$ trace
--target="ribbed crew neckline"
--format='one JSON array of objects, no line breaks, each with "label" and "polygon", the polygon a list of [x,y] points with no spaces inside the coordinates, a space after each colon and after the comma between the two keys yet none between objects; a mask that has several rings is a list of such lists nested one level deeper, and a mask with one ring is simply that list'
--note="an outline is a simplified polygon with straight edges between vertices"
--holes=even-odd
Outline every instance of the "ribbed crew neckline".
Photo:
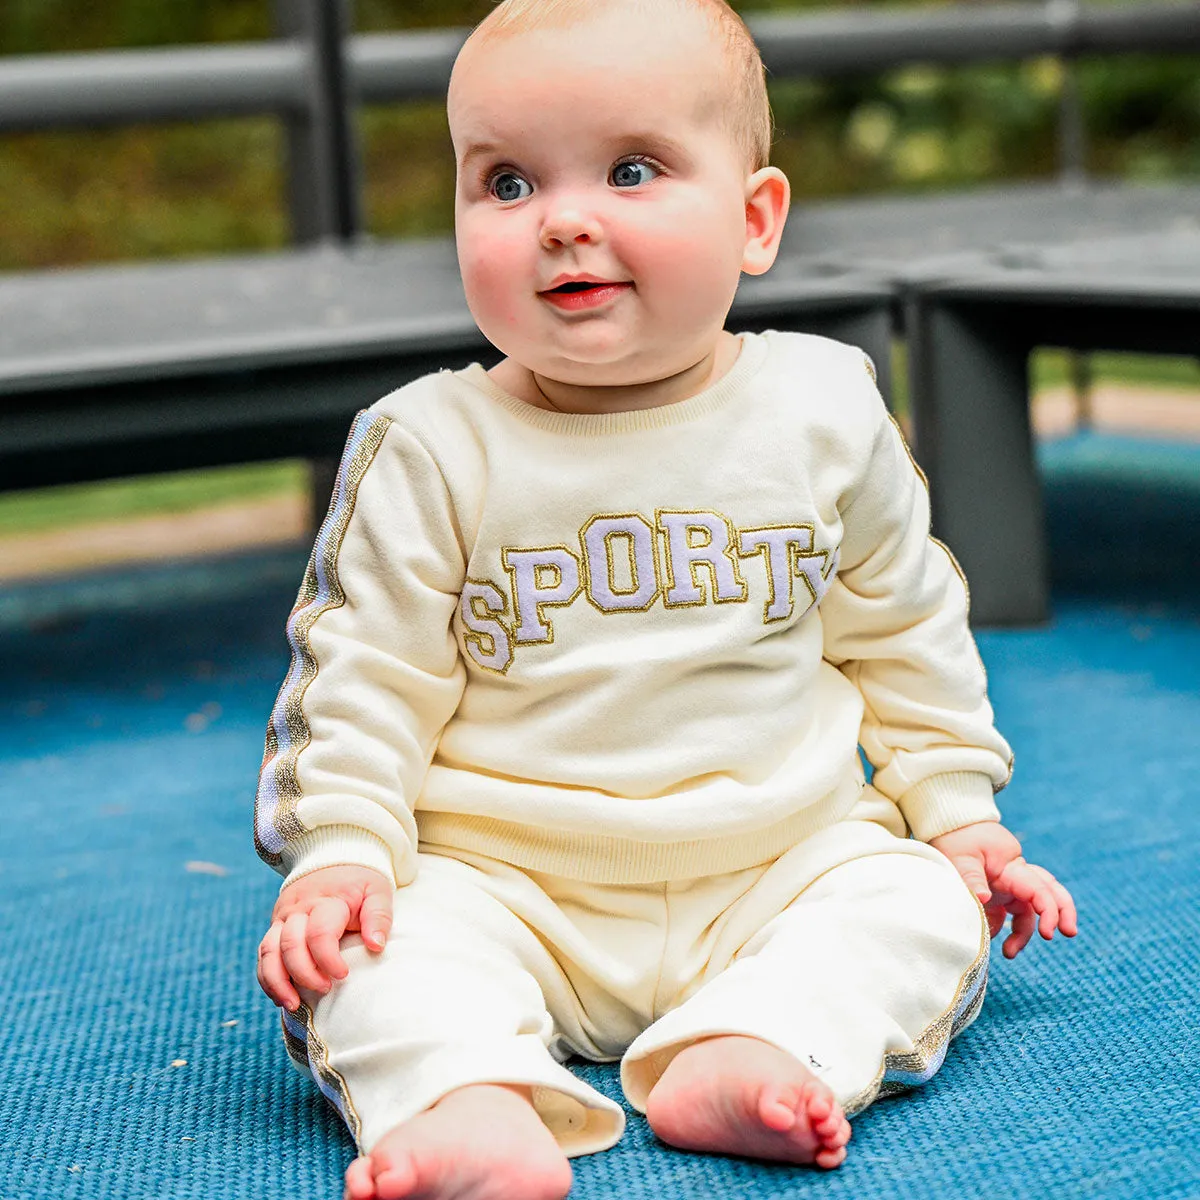
[{"label": "ribbed crew neckline", "polygon": [[720,380],[685,400],[650,408],[608,413],[561,413],[539,408],[500,388],[478,361],[451,373],[457,378],[484,393],[503,408],[525,422],[551,432],[577,435],[594,436],[660,428],[686,423],[722,408],[739,393],[762,366],[768,350],[767,339],[762,335],[744,331],[738,335],[742,347],[732,366]]}]

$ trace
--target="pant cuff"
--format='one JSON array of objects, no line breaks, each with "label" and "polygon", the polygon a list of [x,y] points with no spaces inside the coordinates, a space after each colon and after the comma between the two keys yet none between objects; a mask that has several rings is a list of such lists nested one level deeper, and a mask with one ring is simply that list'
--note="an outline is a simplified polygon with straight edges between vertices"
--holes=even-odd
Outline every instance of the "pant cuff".
[{"label": "pant cuff", "polygon": [[[640,1036],[630,1047],[621,1063],[621,1081],[625,1096],[636,1111],[644,1114],[649,1094],[675,1057],[696,1042],[718,1036],[736,1036],[751,1037],[769,1044],[795,1057],[820,1079],[829,1075],[829,1068],[758,1029],[729,1026],[692,1027],[686,1031],[670,1028],[654,1029],[654,1037]],[[666,1018],[655,1024],[663,1025]]]},{"label": "pant cuff", "polygon": [[[531,1087],[533,1105],[568,1158],[608,1149],[620,1139],[626,1121],[623,1109],[554,1061],[538,1037],[522,1036],[503,1046],[479,1046],[447,1047],[426,1058],[419,1070],[390,1087],[386,1096],[369,1105],[357,1104],[362,1121],[360,1149],[367,1154],[389,1130],[421,1113],[458,1088],[474,1084],[504,1084]],[[359,1090],[350,1082],[351,1093]]]}]

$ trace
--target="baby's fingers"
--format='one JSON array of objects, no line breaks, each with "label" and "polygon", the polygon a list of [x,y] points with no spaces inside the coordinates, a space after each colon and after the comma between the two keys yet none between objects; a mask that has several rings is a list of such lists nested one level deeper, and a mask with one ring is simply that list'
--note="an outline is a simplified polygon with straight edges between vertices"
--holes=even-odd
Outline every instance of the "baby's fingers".
[{"label": "baby's fingers", "polygon": [[307,944],[307,913],[295,911],[284,923],[280,943],[284,966],[292,980],[300,986],[322,993],[328,991],[330,984],[315,963]]},{"label": "baby's fingers", "polygon": [[1011,960],[1019,954],[1031,940],[1036,920],[1034,909],[1024,906],[1013,916],[1010,935],[1003,943],[1003,954]]},{"label": "baby's fingers", "polygon": [[283,927],[283,921],[274,921],[260,944],[258,954],[257,975],[261,988],[275,1003],[293,1012],[300,1002],[300,998],[285,970],[280,950],[280,938]]},{"label": "baby's fingers", "polygon": [[1036,911],[1040,918],[1038,929],[1043,938],[1049,940],[1059,923],[1059,908],[1054,893],[1043,877],[1049,874],[1022,860],[1018,860],[1007,867],[997,882],[1019,902]]},{"label": "baby's fingers", "polygon": [[333,980],[345,978],[349,970],[340,952],[339,941],[349,922],[350,914],[349,904],[337,897],[325,897],[316,903],[309,914],[307,924],[307,946],[316,967]]},{"label": "baby's fingers", "polygon": [[1078,933],[1077,911],[1073,900],[1067,889],[1048,870],[1030,863],[1031,869],[1043,876],[1057,902],[1059,911],[1058,924],[1061,931],[1065,936],[1073,937]]}]

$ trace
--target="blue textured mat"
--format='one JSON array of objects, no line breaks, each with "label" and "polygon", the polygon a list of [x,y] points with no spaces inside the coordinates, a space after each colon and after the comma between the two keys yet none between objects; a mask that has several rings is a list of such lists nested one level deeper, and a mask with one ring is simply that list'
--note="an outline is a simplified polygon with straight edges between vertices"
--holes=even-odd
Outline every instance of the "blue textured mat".
[{"label": "blue textured mat", "polygon": [[[0,1200],[139,1200],[151,1197],[337,1198],[353,1145],[319,1094],[287,1065],[274,1010],[254,982],[254,954],[278,881],[253,855],[249,817],[266,716],[287,662],[281,630],[304,555],[125,573],[86,585],[114,611],[92,616],[68,586],[0,596],[0,813],[0,941],[6,973],[5,1101],[0,1112]],[[1193,1014],[1200,988],[1196,949],[1200,927],[1200,604],[1082,594],[1104,578],[1061,562],[1067,580],[1050,627],[980,635],[1000,724],[1017,750],[1017,779],[1000,802],[1031,858],[1052,868],[1074,892],[1082,916],[1078,939],[1033,944],[1012,964],[995,952],[983,1016],[953,1045],[943,1070],[922,1090],[879,1103],[856,1119],[847,1163],[832,1173],[678,1153],[659,1146],[636,1115],[618,1149],[575,1161],[574,1197],[886,1197],[936,1198],[1103,1197],[1193,1200],[1200,1195],[1200,1029]],[[1095,503],[1076,502],[1086,472],[1048,497],[1053,519],[1066,512],[1101,537]],[[589,1082],[619,1099],[614,1068],[578,1065]]]}]

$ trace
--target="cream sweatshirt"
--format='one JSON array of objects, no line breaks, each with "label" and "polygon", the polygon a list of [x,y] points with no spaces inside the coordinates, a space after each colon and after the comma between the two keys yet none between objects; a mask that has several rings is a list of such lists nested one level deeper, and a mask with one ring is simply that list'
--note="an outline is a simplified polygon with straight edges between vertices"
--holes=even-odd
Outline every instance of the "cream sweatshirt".
[{"label": "cream sweatshirt", "polygon": [[488,854],[522,867],[601,882],[667,881],[735,870],[772,859],[808,835],[846,817],[865,797],[858,745],[875,768],[873,787],[898,806],[915,837],[925,840],[973,822],[1000,819],[992,796],[1010,777],[1011,751],[994,727],[983,668],[967,625],[967,587],[948,549],[930,537],[927,489],[879,395],[863,352],[814,335],[742,333],[740,355],[724,379],[686,401],[647,410],[597,415],[549,413],[502,392],[479,365],[425,376],[382,399],[354,421],[330,506],[287,628],[293,659],[271,717],[256,806],[256,847],[289,882],[320,867],[350,863],[377,868],[403,886],[415,876],[417,843]]}]

